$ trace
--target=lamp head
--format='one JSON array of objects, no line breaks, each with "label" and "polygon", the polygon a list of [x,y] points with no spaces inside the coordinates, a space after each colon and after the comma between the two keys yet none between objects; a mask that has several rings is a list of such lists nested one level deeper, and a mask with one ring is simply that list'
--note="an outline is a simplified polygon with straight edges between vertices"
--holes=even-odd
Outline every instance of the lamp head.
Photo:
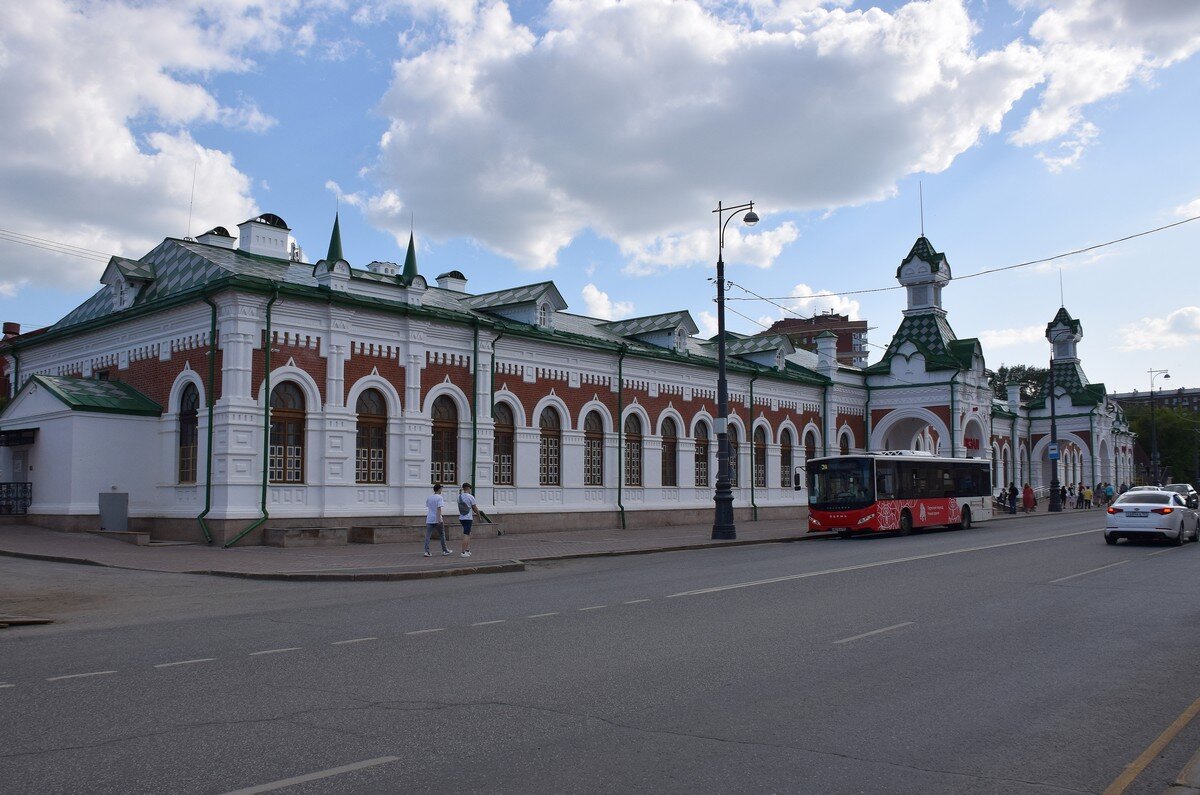
[{"label": "lamp head", "polygon": [[1169,373],[1165,373],[1163,374],[1164,380],[1171,378],[1169,377],[1171,377]]},{"label": "lamp head", "polygon": [[757,224],[759,220],[759,216],[752,210],[749,210],[743,218],[743,223],[747,226],[753,226]]}]

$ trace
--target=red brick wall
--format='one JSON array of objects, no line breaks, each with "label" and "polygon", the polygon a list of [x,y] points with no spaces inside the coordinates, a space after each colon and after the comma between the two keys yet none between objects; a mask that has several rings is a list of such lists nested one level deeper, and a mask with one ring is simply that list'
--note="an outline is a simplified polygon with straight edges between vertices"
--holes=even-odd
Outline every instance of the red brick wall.
[{"label": "red brick wall", "polygon": [[[321,356],[317,346],[309,347],[292,343],[284,344],[282,335],[275,333],[275,340],[272,345],[271,364],[273,370],[286,364],[290,358],[295,360],[295,366],[303,370],[313,378],[318,388],[323,405],[326,401],[325,390],[326,386],[327,366],[326,360]],[[265,376],[265,349],[262,347],[252,352],[251,394],[246,397],[256,398]],[[265,337],[265,331],[260,334],[260,340]]]},{"label": "red brick wall", "polygon": [[395,357],[389,357],[366,354],[357,354],[345,361],[344,370],[345,393],[342,401],[348,400],[349,391],[357,381],[371,373],[373,369],[377,369],[379,376],[389,382],[403,398],[405,393],[405,368],[399,364]]},{"label": "red brick wall", "polygon": [[[130,385],[161,405],[167,411],[170,389],[180,373],[184,371],[186,365],[198,375],[202,384],[207,384],[208,374],[208,345],[189,350],[174,352],[169,360],[161,362],[157,356],[130,362],[127,369],[108,368],[111,380],[118,380]],[[214,396],[221,395],[223,352],[218,349],[216,353]]]}]

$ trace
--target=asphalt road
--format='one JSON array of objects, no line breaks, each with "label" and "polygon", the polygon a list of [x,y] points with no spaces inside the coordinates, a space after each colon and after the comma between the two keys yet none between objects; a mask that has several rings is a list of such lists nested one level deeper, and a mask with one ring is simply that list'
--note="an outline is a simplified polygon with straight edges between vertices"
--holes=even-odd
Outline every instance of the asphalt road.
[{"label": "asphalt road", "polygon": [[[48,627],[0,630],[0,790],[7,792],[270,792],[291,781],[289,792],[492,791],[1102,792],[1200,697],[1200,546],[1104,545],[1097,512],[983,524],[969,531],[706,550],[542,565],[524,573],[389,583],[280,583],[141,573],[0,558],[0,612],[51,612],[60,622]],[[1133,779],[1128,792],[1161,792],[1200,745],[1199,719],[1186,725]]]}]

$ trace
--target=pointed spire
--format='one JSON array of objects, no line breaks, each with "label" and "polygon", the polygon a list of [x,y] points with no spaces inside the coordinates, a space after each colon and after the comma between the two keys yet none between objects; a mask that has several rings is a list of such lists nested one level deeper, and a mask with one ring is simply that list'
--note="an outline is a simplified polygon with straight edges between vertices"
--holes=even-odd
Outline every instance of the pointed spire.
[{"label": "pointed spire", "polygon": [[339,213],[335,213],[335,221],[332,232],[328,252],[325,259],[330,262],[333,262],[344,259],[340,234],[340,230]]},{"label": "pointed spire", "polygon": [[410,230],[410,239],[408,245],[406,256],[402,273],[402,282],[406,285],[411,284],[418,274],[416,259],[414,234]]}]

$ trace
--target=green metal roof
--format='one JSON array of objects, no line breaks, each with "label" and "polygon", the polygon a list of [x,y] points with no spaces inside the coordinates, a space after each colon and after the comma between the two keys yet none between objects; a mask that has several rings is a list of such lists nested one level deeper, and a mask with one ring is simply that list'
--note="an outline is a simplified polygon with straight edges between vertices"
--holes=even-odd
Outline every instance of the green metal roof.
[{"label": "green metal roof", "polygon": [[110,381],[63,376],[34,375],[29,381],[40,385],[73,410],[82,411],[145,416],[160,416],[163,411],[161,406],[129,385],[119,381]]},{"label": "green metal roof", "polygon": [[1053,327],[1060,324],[1066,325],[1075,334],[1082,334],[1082,326],[1081,322],[1073,318],[1063,306],[1058,311],[1051,322],[1047,324],[1046,331],[1047,338],[1050,332]]},{"label": "green metal roof", "polygon": [[928,239],[922,235],[917,239],[909,253],[902,261],[895,275],[899,278],[902,265],[914,257],[923,261],[930,265],[931,271],[938,272],[941,266],[946,260],[945,255],[935,251]]},{"label": "green metal roof", "polygon": [[331,263],[344,259],[340,231],[340,224],[339,213],[335,213],[335,220],[332,231],[327,255],[325,259]]},{"label": "green metal roof", "polygon": [[[1104,384],[1090,384],[1078,360],[1055,360],[1051,362],[1056,391],[1061,391],[1069,395],[1074,405],[1081,406],[1092,406],[1100,404],[1104,401],[1106,394]],[[1045,408],[1049,385],[1049,378],[1036,396],[1025,405],[1029,408]]]}]

